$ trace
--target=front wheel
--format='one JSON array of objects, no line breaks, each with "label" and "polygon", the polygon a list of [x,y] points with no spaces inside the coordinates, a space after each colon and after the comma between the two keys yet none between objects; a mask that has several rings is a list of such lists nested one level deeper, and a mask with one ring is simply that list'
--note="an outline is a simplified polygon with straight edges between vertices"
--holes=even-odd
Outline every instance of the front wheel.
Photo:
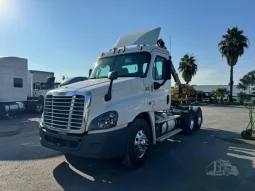
[{"label": "front wheel", "polygon": [[29,102],[28,105],[28,111],[32,113],[36,113],[39,114],[43,112],[43,103],[41,101],[35,100],[37,101],[33,100]]},{"label": "front wheel", "polygon": [[39,114],[43,112],[43,105],[42,101],[38,101],[40,100],[34,102],[35,106],[34,105],[35,108],[34,109],[35,113]]},{"label": "front wheel", "polygon": [[142,119],[135,119],[130,126],[131,130],[130,134],[129,134],[127,150],[124,162],[125,165],[131,168],[138,168],[144,164],[147,158],[150,149],[151,143],[151,133],[150,128],[146,121]]}]

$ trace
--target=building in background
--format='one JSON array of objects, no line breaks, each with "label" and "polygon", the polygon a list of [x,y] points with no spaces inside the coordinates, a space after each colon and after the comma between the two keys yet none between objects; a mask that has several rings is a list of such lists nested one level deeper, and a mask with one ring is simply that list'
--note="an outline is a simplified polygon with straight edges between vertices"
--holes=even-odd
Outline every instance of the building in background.
[{"label": "building in background", "polygon": [[[229,90],[230,92],[230,88],[229,85],[196,85],[193,87],[197,90],[202,91],[208,93],[218,89],[219,88],[226,88],[228,92]],[[242,92],[242,90],[237,88],[237,85],[233,85],[233,96],[238,96],[236,95],[240,92]],[[244,91],[248,94],[249,94],[249,91],[248,90]],[[255,87],[254,89],[254,94],[255,92]]]}]

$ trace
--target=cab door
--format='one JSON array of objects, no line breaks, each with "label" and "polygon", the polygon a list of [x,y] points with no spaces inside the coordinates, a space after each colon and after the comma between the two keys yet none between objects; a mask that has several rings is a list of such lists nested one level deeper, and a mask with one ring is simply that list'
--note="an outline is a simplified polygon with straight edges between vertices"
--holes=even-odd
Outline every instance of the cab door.
[{"label": "cab door", "polygon": [[170,79],[165,82],[159,89],[155,89],[154,81],[155,82],[161,84],[163,81],[162,75],[163,63],[165,60],[169,60],[169,55],[163,52],[157,51],[153,51],[153,55],[152,59],[153,63],[151,65],[151,71],[150,69],[151,77],[151,91],[150,91],[153,104],[153,110],[156,111],[162,110],[166,110],[170,108],[170,95],[171,85],[171,81]]},{"label": "cab door", "polygon": [[40,92],[41,88],[41,84],[38,82],[36,83],[34,83],[33,88],[32,92],[33,90],[33,97],[39,97]]}]

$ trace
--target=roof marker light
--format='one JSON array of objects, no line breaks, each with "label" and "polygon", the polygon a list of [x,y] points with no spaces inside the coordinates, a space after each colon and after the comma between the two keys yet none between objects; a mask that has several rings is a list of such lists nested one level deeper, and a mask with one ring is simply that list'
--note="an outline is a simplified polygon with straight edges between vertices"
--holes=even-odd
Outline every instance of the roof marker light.
[{"label": "roof marker light", "polygon": [[117,49],[118,48],[113,48],[113,54],[115,54],[115,53]]}]

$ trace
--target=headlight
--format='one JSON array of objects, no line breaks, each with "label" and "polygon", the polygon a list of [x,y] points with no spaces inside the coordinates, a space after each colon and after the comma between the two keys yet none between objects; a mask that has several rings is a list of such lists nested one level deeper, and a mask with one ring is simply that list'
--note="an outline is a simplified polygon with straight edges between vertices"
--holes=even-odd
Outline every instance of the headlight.
[{"label": "headlight", "polygon": [[94,130],[99,130],[111,128],[116,126],[118,118],[118,113],[115,111],[110,111],[108,112],[107,112],[99,116],[92,120],[88,129],[89,131]]},{"label": "headlight", "polygon": [[44,120],[44,112],[42,114],[41,121],[43,124]]},{"label": "headlight", "polygon": [[41,128],[43,126],[44,120],[43,121],[44,117],[44,111],[42,114],[41,120],[39,124],[39,128]]}]

